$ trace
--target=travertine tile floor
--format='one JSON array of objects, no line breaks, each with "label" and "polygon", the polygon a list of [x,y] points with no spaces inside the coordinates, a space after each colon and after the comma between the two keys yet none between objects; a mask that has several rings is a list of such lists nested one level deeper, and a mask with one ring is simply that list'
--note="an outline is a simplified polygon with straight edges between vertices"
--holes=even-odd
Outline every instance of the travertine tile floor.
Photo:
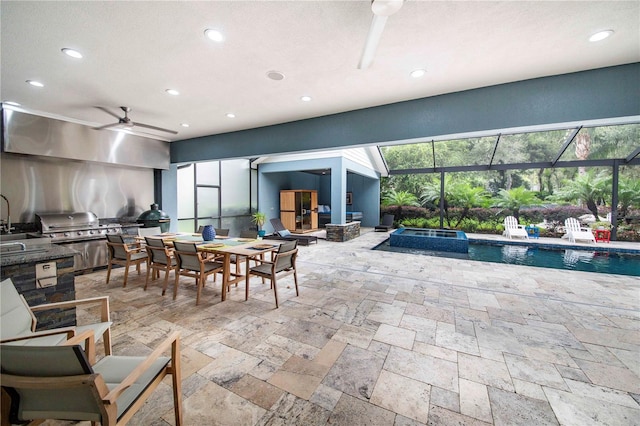
[{"label": "travertine tile floor", "polygon": [[[177,301],[161,294],[161,280],[143,292],[144,276],[132,275],[126,289],[121,287],[123,268],[114,272],[109,287],[105,283],[105,270],[76,277],[77,297],[110,295],[115,354],[145,354],[173,329],[182,332],[184,415],[186,425],[487,425],[590,425],[640,425],[640,278],[635,277],[566,271],[410,255],[369,250],[388,235],[364,230],[360,238],[344,243],[321,242],[300,249],[299,268],[300,297],[295,297],[292,277],[284,278],[279,285],[280,308],[276,310],[271,290],[253,277],[249,302],[244,302],[244,285],[232,288],[229,301],[220,302],[220,285],[209,281],[199,306],[195,307],[195,288],[191,279],[183,278]],[[136,425],[173,425],[171,387],[163,384],[130,423]],[[92,313],[82,312],[81,321]]]}]

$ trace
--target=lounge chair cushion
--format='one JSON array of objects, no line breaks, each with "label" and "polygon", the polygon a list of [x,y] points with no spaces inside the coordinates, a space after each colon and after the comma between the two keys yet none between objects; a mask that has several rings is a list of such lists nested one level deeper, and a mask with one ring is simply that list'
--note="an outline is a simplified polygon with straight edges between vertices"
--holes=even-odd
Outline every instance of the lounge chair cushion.
[{"label": "lounge chair cushion", "polygon": [[[102,359],[97,364],[93,366],[93,370],[97,373],[102,374],[104,380],[107,386],[110,390],[117,386],[125,378],[141,363],[145,360],[145,357],[125,356],[110,356]],[[118,418],[128,409],[138,396],[146,387],[162,370],[169,362],[171,358],[165,357],[160,357],[126,390],[117,398]]]},{"label": "lounge chair cushion", "polygon": [[277,231],[278,235],[282,237],[286,237],[291,236],[291,232],[287,229],[283,229],[285,230],[281,230]]}]

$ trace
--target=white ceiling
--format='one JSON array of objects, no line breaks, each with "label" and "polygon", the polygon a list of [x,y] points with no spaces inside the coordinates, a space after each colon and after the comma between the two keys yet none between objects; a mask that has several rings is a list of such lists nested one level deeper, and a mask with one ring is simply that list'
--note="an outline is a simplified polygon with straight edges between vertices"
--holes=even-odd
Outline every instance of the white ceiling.
[{"label": "white ceiling", "polygon": [[[356,69],[372,17],[369,1],[301,1],[117,2],[113,1],[39,2],[1,1],[1,100],[19,102],[26,110],[101,126],[116,120],[95,106],[107,107],[118,113],[121,105],[133,108],[130,117],[135,121],[176,130],[179,135],[156,134],[171,141],[286,122],[367,107],[496,84],[640,61],[640,1],[407,1],[397,14],[389,17],[371,67],[365,70]],[[203,37],[205,28],[222,29],[227,40],[219,45]],[[590,35],[603,29],[615,29],[614,36],[595,44],[587,40]],[[81,51],[85,58],[73,60],[60,52],[66,47]],[[269,70],[279,70],[287,76],[280,82],[265,77]],[[424,67],[428,73],[421,79],[410,78],[409,71]],[[36,88],[24,83],[27,79],[44,82],[45,88]],[[180,90],[179,97],[165,94],[167,88]],[[313,96],[312,102],[301,102],[301,95]],[[229,111],[237,115],[235,119],[225,118]],[[191,124],[189,128],[179,126],[184,122]]]}]

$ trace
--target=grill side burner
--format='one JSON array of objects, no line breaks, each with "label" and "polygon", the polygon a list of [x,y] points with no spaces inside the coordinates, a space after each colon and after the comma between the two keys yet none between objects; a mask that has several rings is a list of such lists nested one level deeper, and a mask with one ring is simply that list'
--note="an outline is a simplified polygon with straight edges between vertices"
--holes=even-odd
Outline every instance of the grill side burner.
[{"label": "grill side burner", "polygon": [[36,214],[36,222],[42,238],[50,238],[52,243],[64,245],[79,252],[75,256],[75,271],[79,271],[107,265],[106,235],[122,234],[122,228],[120,224],[100,225],[97,216],[91,212],[74,212],[72,213],[46,214]]}]

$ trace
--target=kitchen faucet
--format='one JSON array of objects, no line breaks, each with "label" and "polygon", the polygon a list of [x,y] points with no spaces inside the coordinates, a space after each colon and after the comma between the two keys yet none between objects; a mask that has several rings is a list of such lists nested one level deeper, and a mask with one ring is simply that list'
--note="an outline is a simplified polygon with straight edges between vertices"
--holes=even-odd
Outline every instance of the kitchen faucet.
[{"label": "kitchen faucet", "polygon": [[6,224],[4,221],[0,221],[1,222],[0,227],[0,231],[10,234],[12,229],[11,224],[10,209],[10,205],[9,201],[4,195],[0,194],[0,197],[4,199],[6,201],[7,205],[7,219]]}]

